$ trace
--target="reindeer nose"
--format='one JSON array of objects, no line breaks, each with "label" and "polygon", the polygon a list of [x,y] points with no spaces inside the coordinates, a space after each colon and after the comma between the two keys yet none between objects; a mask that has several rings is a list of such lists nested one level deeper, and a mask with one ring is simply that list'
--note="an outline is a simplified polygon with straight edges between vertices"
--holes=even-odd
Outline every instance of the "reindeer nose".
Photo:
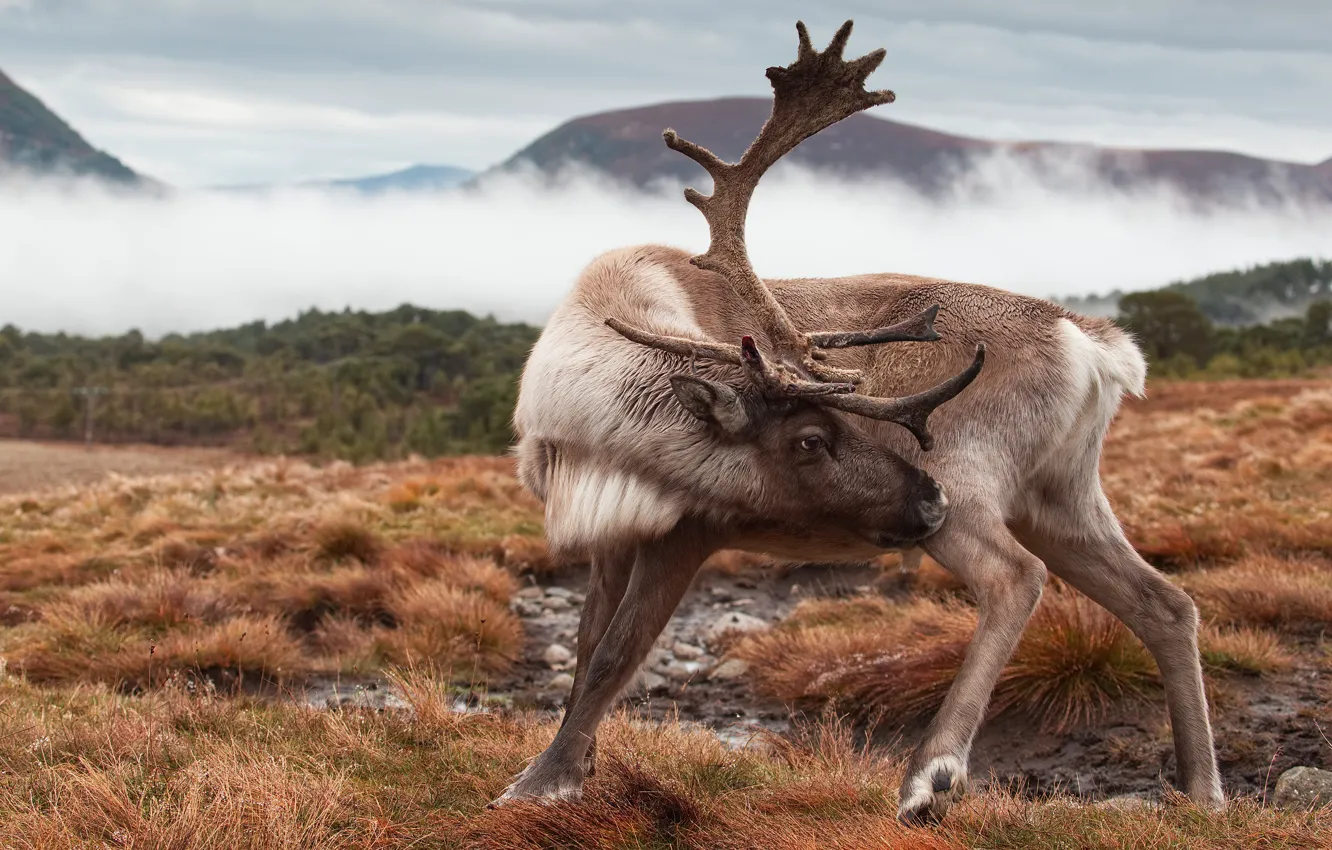
[{"label": "reindeer nose", "polygon": [[917,489],[917,514],[920,526],[919,531],[921,537],[926,537],[937,531],[946,518],[949,500],[938,482],[928,477],[923,477]]}]

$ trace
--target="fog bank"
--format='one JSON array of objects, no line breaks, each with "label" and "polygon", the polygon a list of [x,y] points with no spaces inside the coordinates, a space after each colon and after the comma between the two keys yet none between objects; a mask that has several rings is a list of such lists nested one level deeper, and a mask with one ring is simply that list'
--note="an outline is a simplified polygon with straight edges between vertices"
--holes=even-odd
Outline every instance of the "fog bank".
[{"label": "fog bank", "polygon": [[[517,175],[489,183],[481,192],[368,197],[323,190],[287,190],[256,194],[180,191],[162,199],[111,193],[93,186],[34,182],[5,184],[0,198],[0,321],[31,330],[114,335],[135,327],[150,336],[231,326],[256,319],[281,320],[307,308],[384,310],[405,302],[541,323],[585,264],[602,250],[643,242],[661,242],[701,252],[708,236],[702,217],[675,192],[643,196],[584,177],[550,187]],[[1043,297],[1153,287],[1175,279],[1277,259],[1332,255],[1332,210],[1245,208],[1200,215],[1164,191],[1128,197],[1091,188],[1053,191],[1009,163],[995,162],[978,181],[981,192],[944,202],[929,201],[900,186],[873,182],[845,183],[794,171],[770,175],[755,197],[748,230],[755,267],[764,276],[834,275],[873,271],[894,271],[985,283]]]}]

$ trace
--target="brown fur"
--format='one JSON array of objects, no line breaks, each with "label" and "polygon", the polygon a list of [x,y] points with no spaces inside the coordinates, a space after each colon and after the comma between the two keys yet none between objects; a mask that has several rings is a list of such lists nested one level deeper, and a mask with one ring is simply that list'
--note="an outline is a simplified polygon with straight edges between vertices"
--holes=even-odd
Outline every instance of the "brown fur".
[{"label": "brown fur", "polygon": [[[901,396],[936,384],[964,367],[978,341],[988,345],[987,367],[961,397],[940,407],[930,421],[937,445],[926,454],[901,427],[826,410],[817,413],[939,482],[951,502],[942,528],[918,544],[972,587],[983,613],[966,662],[916,755],[902,791],[904,817],[939,817],[966,787],[965,759],[994,682],[1037,602],[1047,567],[1124,619],[1153,652],[1166,678],[1182,784],[1201,803],[1217,803],[1221,798],[1196,646],[1196,616],[1191,601],[1139,558],[1127,544],[1101,490],[1097,470],[1102,439],[1123,392],[1141,393],[1145,366],[1136,345],[1111,322],[1073,314],[1054,304],[984,286],[899,275],[767,281],[778,301],[802,331],[888,325],[938,303],[940,341],[830,351],[832,364],[865,372],[864,393]],[[591,559],[594,573],[579,642],[580,669],[568,718],[585,746],[560,743],[516,783],[509,797],[577,792],[596,720],[647,651],[683,585],[654,602],[651,618],[631,576],[650,562],[656,575],[670,568],[685,587],[704,556],[720,548],[737,548],[794,558],[852,560],[885,550],[831,521],[807,522],[765,514],[764,505],[783,502],[757,484],[762,475],[750,467],[771,454],[727,456],[737,442],[699,424],[673,396],[669,376],[691,374],[689,360],[631,343],[602,324],[612,314],[653,332],[727,341],[755,333],[753,321],[719,276],[692,266],[687,252],[658,245],[610,251],[590,264],[549,324],[523,378],[516,422],[523,481],[554,510],[563,502],[548,492],[553,457],[588,469],[626,471],[681,508],[672,533],[635,534],[633,526],[617,519],[585,541],[551,541],[564,556]],[[903,511],[910,507],[905,472],[892,466],[882,487]],[[700,362],[698,372],[746,392],[739,369]],[[631,646],[601,636],[618,620],[636,635]],[[811,512],[828,494],[806,491],[789,494]],[[671,541],[687,529],[708,545],[685,549]],[[592,688],[595,703],[575,713]]]},{"label": "brown fur", "polygon": [[[914,755],[900,791],[899,816],[912,821],[941,817],[966,788],[968,752],[994,687],[1040,597],[1048,568],[1122,619],[1148,645],[1165,680],[1181,782],[1199,804],[1222,801],[1197,647],[1198,617],[1191,600],[1142,561],[1125,539],[1100,486],[1097,467],[1103,439],[1124,392],[1142,394],[1146,367],[1137,345],[1110,322],[1078,316],[1050,303],[983,286],[890,274],[761,282],[748,260],[743,228],[751,196],[763,172],[805,137],[892,94],[862,88],[884,52],[847,62],[840,58],[852,25],[846,23],[824,53],[815,52],[801,23],[798,61],[767,72],[776,93],[773,116],[734,166],[667,130],[666,144],[700,163],[714,177],[714,195],[685,194],[709,221],[710,250],[693,260],[677,249],[650,245],[608,252],[591,263],[545,328],[524,370],[515,417],[520,476],[546,504],[548,541],[555,556],[588,558],[593,567],[579,635],[578,670],[564,724],[551,745],[498,800],[577,796],[591,763],[596,725],[653,644],[705,557],[722,548],[832,561],[920,547],[969,585],[980,607],[977,629],[951,690]],[[814,350],[809,334],[888,328],[936,305],[938,341]],[[920,414],[957,391],[941,385],[965,368],[982,342],[990,353],[978,378],[933,414],[931,452]],[[854,408],[863,418],[831,408],[826,384],[860,379]],[[938,387],[934,403],[888,401]],[[889,405],[911,408],[917,417],[888,414]],[[695,363],[699,344],[714,358]]]}]

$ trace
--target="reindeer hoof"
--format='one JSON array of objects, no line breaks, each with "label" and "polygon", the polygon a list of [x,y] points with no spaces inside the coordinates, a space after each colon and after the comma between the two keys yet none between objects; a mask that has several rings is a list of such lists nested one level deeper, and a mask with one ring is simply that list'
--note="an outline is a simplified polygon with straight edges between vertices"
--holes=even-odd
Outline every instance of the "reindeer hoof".
[{"label": "reindeer hoof", "polygon": [[528,801],[542,803],[552,803],[564,801],[576,801],[582,798],[583,772],[580,766],[564,767],[558,765],[546,766],[538,759],[522,771],[499,797],[487,804],[486,809],[494,809],[515,801]]},{"label": "reindeer hoof", "polygon": [[903,824],[917,826],[931,825],[939,823],[953,804],[959,800],[965,792],[967,783],[966,769],[960,760],[952,756],[942,756],[934,759],[904,782],[897,817]]}]

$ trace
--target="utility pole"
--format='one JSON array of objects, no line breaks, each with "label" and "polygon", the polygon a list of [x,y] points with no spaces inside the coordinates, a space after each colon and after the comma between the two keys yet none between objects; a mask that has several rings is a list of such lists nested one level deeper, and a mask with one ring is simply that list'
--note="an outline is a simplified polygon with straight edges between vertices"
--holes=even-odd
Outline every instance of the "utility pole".
[{"label": "utility pole", "polygon": [[83,396],[85,403],[85,444],[90,450],[93,440],[93,415],[96,396],[103,395],[110,391],[106,387],[98,386],[94,387],[78,387],[73,389],[73,394]]}]

